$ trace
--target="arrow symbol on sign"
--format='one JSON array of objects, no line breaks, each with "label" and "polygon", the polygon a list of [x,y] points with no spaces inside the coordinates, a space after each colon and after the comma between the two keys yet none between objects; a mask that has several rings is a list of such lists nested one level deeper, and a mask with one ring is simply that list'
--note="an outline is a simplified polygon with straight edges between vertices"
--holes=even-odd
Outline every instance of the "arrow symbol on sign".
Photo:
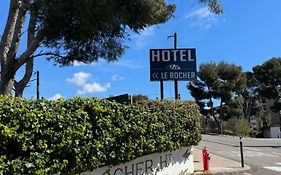
[{"label": "arrow symbol on sign", "polygon": [[158,71],[157,73],[153,73],[152,77],[155,79],[159,79],[158,76]]}]

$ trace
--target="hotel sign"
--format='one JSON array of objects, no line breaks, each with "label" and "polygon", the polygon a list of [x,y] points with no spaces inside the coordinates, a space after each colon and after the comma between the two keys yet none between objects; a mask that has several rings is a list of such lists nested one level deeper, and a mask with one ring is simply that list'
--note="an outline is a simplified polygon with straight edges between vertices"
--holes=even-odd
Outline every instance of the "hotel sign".
[{"label": "hotel sign", "polygon": [[164,80],[162,81],[175,80],[184,81],[196,79],[196,50],[193,48],[184,48],[182,49],[150,49],[150,81],[157,81]]}]

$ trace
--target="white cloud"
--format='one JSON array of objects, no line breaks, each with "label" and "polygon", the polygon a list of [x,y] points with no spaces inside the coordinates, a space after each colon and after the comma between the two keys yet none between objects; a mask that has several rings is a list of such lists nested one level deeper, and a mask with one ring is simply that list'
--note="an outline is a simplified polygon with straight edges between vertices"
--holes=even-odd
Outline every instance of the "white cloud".
[{"label": "white cloud", "polygon": [[78,90],[77,94],[79,95],[83,94],[92,93],[98,93],[107,91],[111,86],[109,82],[108,82],[103,85],[100,84],[96,82],[94,82],[92,83],[84,84],[82,88],[83,89]]},{"label": "white cloud", "polygon": [[144,48],[146,44],[145,40],[140,39],[136,41],[136,49],[140,49]]},{"label": "white cloud", "polygon": [[[108,82],[103,85],[100,84],[96,82],[91,83],[87,83],[91,76],[93,76],[89,73],[83,72],[76,72],[78,73],[74,73],[72,78],[69,78],[65,80],[68,82],[74,84],[81,87],[79,89],[77,92],[78,95],[90,93],[98,93],[107,91],[111,86],[109,82]],[[120,80],[120,76],[114,77],[114,78],[118,79],[119,78]]]},{"label": "white cloud", "polygon": [[155,26],[150,26],[152,27],[148,27],[143,30],[140,34],[142,37],[147,37],[152,35],[155,34]]},{"label": "white cloud", "polygon": [[91,76],[91,74],[90,73],[80,72],[76,72],[78,73],[74,73],[72,78],[69,78],[65,80],[68,82],[74,84],[78,86],[82,86],[83,85],[88,81]]},{"label": "white cloud", "polygon": [[87,64],[82,62],[77,61],[73,61],[73,65],[74,67],[83,66],[89,66],[87,65],[91,66],[95,66],[102,65],[100,64],[104,62],[104,60],[100,60],[98,61],[97,61],[90,63]]},{"label": "white cloud", "polygon": [[132,58],[128,60],[121,59],[117,61],[109,62],[108,62],[104,60],[102,60],[102,59],[97,62],[92,63],[91,66],[95,66],[104,69],[102,70],[107,69],[109,68],[106,68],[110,65],[111,66],[115,66],[113,67],[117,66],[131,69],[138,69],[147,68],[147,65],[140,64],[140,63],[134,60],[134,58]]},{"label": "white cloud", "polygon": [[82,66],[87,65],[85,63],[77,61],[74,61],[73,64],[73,66]]},{"label": "white cloud", "polygon": [[217,16],[213,13],[210,11],[208,6],[206,6],[192,11],[185,16],[186,19],[189,19],[193,21],[190,24],[190,26],[195,27],[201,27],[205,29],[208,29],[217,23]]},{"label": "white cloud", "polygon": [[117,66],[118,66],[131,69],[140,69],[148,67],[146,65],[142,65],[138,63],[134,62],[136,63],[132,62],[125,62],[119,61],[121,62],[115,62],[111,64],[113,64]]},{"label": "white cloud", "polygon": [[124,80],[124,77],[117,74],[115,74],[112,76],[112,80],[115,81],[119,81]]},{"label": "white cloud", "polygon": [[63,97],[60,93],[56,93],[53,97],[49,98],[49,100],[58,100],[59,98],[63,98]]},{"label": "white cloud", "polygon": [[[106,70],[108,70],[108,66],[114,66],[114,67],[119,66],[117,67],[122,67],[130,69],[137,69],[148,68],[148,66],[143,64],[142,64],[137,60],[140,60],[135,58],[131,58],[127,60],[121,59],[117,61],[109,62],[102,60],[102,59],[97,62],[93,62],[93,63],[89,65],[101,68],[103,71]],[[72,79],[68,78],[66,81],[70,83],[75,84],[70,81],[75,78],[74,77],[74,75]],[[81,65],[82,67],[82,64]]]},{"label": "white cloud", "polygon": [[200,18],[209,18],[214,16],[214,14],[209,10],[208,6],[204,6],[206,7],[203,7],[193,11],[186,15],[186,18],[193,18],[191,17]]},{"label": "white cloud", "polygon": [[148,40],[146,39],[150,36],[154,35],[155,33],[155,26],[153,26],[145,28],[143,31],[141,31],[139,35],[132,36],[134,37],[132,38],[136,38],[136,47],[137,49],[141,49],[145,47],[147,43]]}]

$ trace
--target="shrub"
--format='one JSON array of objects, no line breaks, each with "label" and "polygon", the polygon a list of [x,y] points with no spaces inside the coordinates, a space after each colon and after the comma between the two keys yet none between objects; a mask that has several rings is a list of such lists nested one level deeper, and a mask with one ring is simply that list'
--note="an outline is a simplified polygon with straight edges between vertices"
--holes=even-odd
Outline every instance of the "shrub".
[{"label": "shrub", "polygon": [[123,105],[105,100],[76,98],[68,100],[46,101],[48,100],[28,101],[20,98],[0,96],[0,174],[41,174],[73,174],[91,170],[103,166],[116,164],[129,161],[137,157],[157,152],[162,152],[176,149],[183,146],[196,145],[201,138],[199,126],[199,112],[197,106],[191,102],[183,102],[152,101],[141,104],[133,105]]},{"label": "shrub", "polygon": [[236,120],[229,120],[227,123],[227,124],[226,128],[232,131],[234,135],[239,136],[249,136],[249,135],[251,131],[252,130],[251,125],[247,120],[243,119],[238,119]]}]

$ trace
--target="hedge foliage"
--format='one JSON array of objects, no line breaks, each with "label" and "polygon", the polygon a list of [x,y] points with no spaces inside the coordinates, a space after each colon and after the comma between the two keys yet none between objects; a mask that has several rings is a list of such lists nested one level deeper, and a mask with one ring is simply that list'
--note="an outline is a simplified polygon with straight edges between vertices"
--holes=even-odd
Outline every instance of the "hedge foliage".
[{"label": "hedge foliage", "polygon": [[110,102],[106,100],[74,98],[67,100],[60,99],[55,101],[39,100],[31,100],[27,101],[21,98],[0,96],[0,174],[15,175],[36,174],[40,175],[69,174],[73,174],[91,170],[103,166],[116,164],[129,161],[137,157],[157,152],[162,152],[176,149],[183,146],[196,145],[201,138],[199,126],[199,114],[198,107],[192,102],[149,101],[143,104],[131,105],[124,105]]},{"label": "hedge foliage", "polygon": [[238,119],[236,120],[231,120],[227,121],[226,128],[233,132],[234,135],[237,136],[242,136],[244,137],[249,136],[252,130],[251,124],[245,119]]}]

